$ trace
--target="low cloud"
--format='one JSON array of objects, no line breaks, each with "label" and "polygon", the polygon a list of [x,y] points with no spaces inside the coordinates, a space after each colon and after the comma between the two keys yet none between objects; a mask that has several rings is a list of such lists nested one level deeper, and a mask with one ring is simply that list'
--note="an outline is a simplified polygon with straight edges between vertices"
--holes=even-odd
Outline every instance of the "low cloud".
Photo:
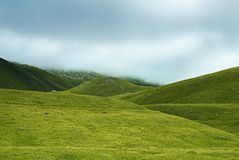
[{"label": "low cloud", "polygon": [[0,56],[12,61],[16,61],[42,67],[52,67],[66,69],[81,69],[116,75],[123,75],[140,77],[150,81],[161,83],[167,83],[172,82],[238,65],[239,59],[239,29],[238,12],[239,2],[236,0],[194,0],[190,1],[184,0],[148,0],[150,1],[136,0],[129,1],[123,0],[92,0],[88,1],[78,0],[51,0],[47,1],[33,0],[22,0],[10,1],[0,0]]}]

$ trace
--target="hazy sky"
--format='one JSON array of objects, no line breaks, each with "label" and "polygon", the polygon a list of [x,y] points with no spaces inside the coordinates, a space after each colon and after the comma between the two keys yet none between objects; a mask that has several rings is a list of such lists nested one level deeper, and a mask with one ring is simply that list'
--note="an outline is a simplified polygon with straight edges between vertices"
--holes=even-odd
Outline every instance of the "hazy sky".
[{"label": "hazy sky", "polygon": [[44,67],[68,68],[91,70],[116,75],[121,75],[136,76],[154,82],[167,83],[239,65],[239,0],[0,0],[0,56],[9,60]]}]

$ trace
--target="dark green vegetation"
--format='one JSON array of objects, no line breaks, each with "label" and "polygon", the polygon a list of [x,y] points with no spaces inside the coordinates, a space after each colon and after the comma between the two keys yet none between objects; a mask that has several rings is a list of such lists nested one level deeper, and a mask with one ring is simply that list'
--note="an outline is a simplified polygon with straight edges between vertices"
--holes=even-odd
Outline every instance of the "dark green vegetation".
[{"label": "dark green vegetation", "polygon": [[6,160],[29,160],[36,159],[41,160],[50,159],[63,160],[86,159],[152,159],[173,160],[177,159],[186,160],[235,160],[239,155],[239,140],[238,136],[204,125],[185,119],[150,110],[138,105],[117,99],[79,95],[73,95],[62,92],[56,93],[45,93],[24,91],[0,90],[0,158]]},{"label": "dark green vegetation", "polygon": [[68,91],[71,93],[77,94],[94,95],[99,96],[103,96],[107,97],[108,96],[112,96],[122,94],[135,92],[151,88],[152,87],[141,86],[131,83],[126,80],[115,78],[106,77],[104,78],[100,78],[91,80],[83,83],[79,86]]},{"label": "dark green vegetation", "polygon": [[150,105],[146,106],[147,108],[169,114],[176,115],[182,117],[199,122],[200,123],[208,125],[218,129],[222,130],[239,135],[239,104],[161,104],[157,105]]},{"label": "dark green vegetation", "polygon": [[163,86],[159,88],[137,93],[131,94],[121,97],[122,98],[134,102],[138,104],[154,104],[177,103],[177,104],[184,103],[239,103],[239,67],[235,67],[237,68],[233,68],[219,72],[199,77],[179,82]]},{"label": "dark green vegetation", "polygon": [[58,77],[45,71],[38,68],[26,65],[16,64],[11,63],[5,60],[0,58],[0,88],[14,89],[27,90],[46,91],[59,90],[65,90],[74,87],[73,83],[69,83]]}]

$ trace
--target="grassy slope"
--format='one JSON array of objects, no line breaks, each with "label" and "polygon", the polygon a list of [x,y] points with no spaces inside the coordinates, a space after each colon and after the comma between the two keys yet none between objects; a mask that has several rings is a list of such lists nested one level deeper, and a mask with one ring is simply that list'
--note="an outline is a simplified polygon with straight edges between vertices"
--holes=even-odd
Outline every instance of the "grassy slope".
[{"label": "grassy slope", "polygon": [[173,160],[177,159],[186,160],[211,160],[215,159],[222,160],[232,160],[239,156],[239,140],[237,136],[188,120],[158,112],[152,111],[140,106],[124,101],[116,99],[90,96],[74,95],[62,93],[43,93],[22,91],[4,90],[0,90],[0,158],[6,160],[25,160],[36,159],[40,160],[51,159],[63,160],[84,159],[154,159]]},{"label": "grassy slope", "polygon": [[138,104],[154,104],[177,103],[239,103],[239,83],[238,79],[239,75],[239,67],[235,67],[237,68],[233,68],[219,72],[199,77],[179,82],[157,88],[157,89],[145,91],[143,92],[132,94],[127,95],[120,98],[134,102]]},{"label": "grassy slope", "polygon": [[45,71],[37,68],[25,65],[15,64],[11,63],[0,58],[0,77],[1,75],[0,82],[0,88],[14,89],[29,90],[43,91],[60,90],[65,90],[70,88],[74,85],[63,80],[56,76]]},{"label": "grassy slope", "polygon": [[154,110],[160,111],[165,113],[179,116],[205,124],[212,126],[212,127],[220,129],[229,132],[239,135],[239,104],[163,104],[159,105],[155,104],[157,105],[148,105],[147,108]]},{"label": "grassy slope", "polygon": [[106,96],[111,96],[128,93],[135,92],[147,89],[152,87],[149,87],[139,86],[122,79],[112,78],[107,77],[105,78],[100,78],[91,80],[83,83],[79,86],[68,91],[71,93],[77,94],[94,95],[99,96],[103,96],[108,97]]}]

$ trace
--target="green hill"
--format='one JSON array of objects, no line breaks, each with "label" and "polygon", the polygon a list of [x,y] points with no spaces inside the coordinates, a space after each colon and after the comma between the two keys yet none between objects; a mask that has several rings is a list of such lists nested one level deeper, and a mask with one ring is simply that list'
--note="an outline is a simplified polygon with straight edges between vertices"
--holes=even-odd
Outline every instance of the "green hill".
[{"label": "green hill", "polygon": [[212,127],[239,135],[239,104],[158,104],[154,105],[148,105],[147,108],[154,110],[155,110],[169,114],[180,116],[200,123],[212,126]]},{"label": "green hill", "polygon": [[156,89],[146,91],[127,95],[120,98],[134,102],[138,104],[154,104],[177,103],[239,103],[239,67],[235,67],[230,69],[215,73],[195,78],[175,83],[163,86]]},{"label": "green hill", "polygon": [[153,111],[129,102],[117,99],[91,96],[68,94],[63,92],[51,93],[32,92],[26,91],[0,90],[0,158],[6,160],[29,160],[36,159],[40,160],[51,159],[63,160],[84,159],[152,159],[173,160],[177,159],[186,160],[232,160],[239,156],[239,140],[238,136],[189,120],[165,114],[157,111]]},{"label": "green hill", "polygon": [[151,88],[151,87],[140,86],[129,82],[126,80],[115,78],[108,77],[104,77],[104,78],[93,79],[93,80],[82,83],[81,85],[70,90],[68,91],[71,93],[77,94],[94,95],[99,96],[103,96],[107,97],[108,96],[112,96],[122,94],[135,92]]},{"label": "green hill", "polygon": [[0,59],[0,88],[13,89],[27,90],[44,91],[61,90],[65,90],[73,87],[76,85],[71,82],[66,81],[56,76],[41,69],[34,67],[26,65],[17,64],[11,63],[1,58]]}]

